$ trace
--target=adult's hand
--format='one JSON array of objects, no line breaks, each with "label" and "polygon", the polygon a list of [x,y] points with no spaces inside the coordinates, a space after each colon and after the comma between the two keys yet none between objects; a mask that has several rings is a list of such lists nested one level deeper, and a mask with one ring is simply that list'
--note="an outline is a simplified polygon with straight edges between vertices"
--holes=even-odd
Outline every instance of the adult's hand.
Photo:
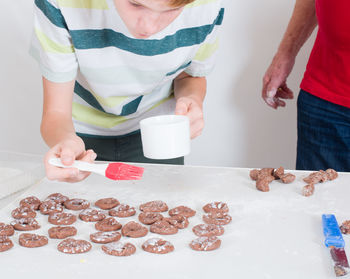
[{"label": "adult's hand", "polygon": [[295,61],[295,57],[290,57],[276,54],[271,64],[267,70],[263,78],[263,82],[262,97],[266,103],[266,104],[275,109],[279,107],[283,107],[287,104],[281,99],[293,99],[293,93],[288,87],[286,82],[289,75],[293,68]]}]

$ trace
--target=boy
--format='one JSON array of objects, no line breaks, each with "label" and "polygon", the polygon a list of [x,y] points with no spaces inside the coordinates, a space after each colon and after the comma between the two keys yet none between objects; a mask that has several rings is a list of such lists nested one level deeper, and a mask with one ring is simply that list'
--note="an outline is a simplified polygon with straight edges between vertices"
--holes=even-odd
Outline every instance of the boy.
[{"label": "boy", "polygon": [[[147,117],[163,114],[181,114],[190,117],[192,139],[199,135],[203,127],[202,105],[206,90],[206,75],[211,71],[218,42],[217,31],[222,22],[224,11],[220,0],[35,0],[35,34],[30,52],[39,62],[43,77],[44,99],[41,131],[43,138],[50,148],[45,158],[46,173],[49,179],[72,182],[83,180],[88,174],[73,168],[65,169],[56,168],[47,163],[48,158],[56,156],[61,158],[62,163],[69,166],[76,159],[93,162],[96,158],[100,160],[160,163],[143,157],[139,128],[139,121]],[[183,157],[161,162],[164,163],[183,164]]]}]

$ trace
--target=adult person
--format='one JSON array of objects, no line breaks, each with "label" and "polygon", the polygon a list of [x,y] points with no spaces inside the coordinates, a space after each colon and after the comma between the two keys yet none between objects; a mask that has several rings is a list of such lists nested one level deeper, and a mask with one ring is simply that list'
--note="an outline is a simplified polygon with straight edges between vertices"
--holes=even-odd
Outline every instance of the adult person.
[{"label": "adult person", "polygon": [[317,25],[318,29],[317,35],[300,88],[297,103],[297,121],[298,133],[296,169],[303,170],[315,170],[333,168],[339,171],[350,171],[350,19],[349,15],[350,7],[350,0],[296,0],[294,10],[285,33],[274,57],[263,78],[262,96],[266,103],[273,108],[284,107],[286,103],[282,100],[293,98],[293,92],[287,87],[287,79],[294,66],[295,59],[302,45],[306,42]]}]

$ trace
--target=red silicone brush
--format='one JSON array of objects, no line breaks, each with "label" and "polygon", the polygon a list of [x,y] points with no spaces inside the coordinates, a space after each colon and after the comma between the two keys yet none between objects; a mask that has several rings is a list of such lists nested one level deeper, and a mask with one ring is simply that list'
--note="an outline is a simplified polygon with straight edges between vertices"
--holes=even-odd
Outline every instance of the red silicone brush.
[{"label": "red silicone brush", "polygon": [[53,165],[58,167],[69,168],[76,168],[80,170],[85,171],[97,173],[106,177],[113,180],[137,180],[141,179],[143,174],[144,168],[118,162],[114,162],[106,164],[94,164],[76,160],[72,165],[68,166],[63,165],[58,157],[49,159],[49,163]]}]

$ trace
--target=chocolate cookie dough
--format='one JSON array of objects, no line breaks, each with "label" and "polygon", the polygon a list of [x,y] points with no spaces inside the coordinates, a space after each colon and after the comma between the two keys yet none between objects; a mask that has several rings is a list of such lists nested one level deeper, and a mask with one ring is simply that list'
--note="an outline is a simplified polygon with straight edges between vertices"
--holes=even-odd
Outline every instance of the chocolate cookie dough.
[{"label": "chocolate cookie dough", "polygon": [[31,218],[35,218],[36,217],[36,213],[33,208],[27,207],[19,207],[15,209],[11,212],[12,217],[15,219],[25,218],[27,217]]},{"label": "chocolate cookie dough", "polygon": [[58,227],[53,227],[48,230],[49,237],[53,239],[62,239],[73,236],[77,234],[77,230],[75,227],[71,226],[56,226]]},{"label": "chocolate cookie dough", "polygon": [[69,199],[68,197],[63,195],[60,193],[54,193],[50,195],[45,199],[45,201],[50,200],[51,200],[62,205],[63,205],[63,203]]},{"label": "chocolate cookie dough", "polygon": [[118,232],[114,231],[106,232],[102,231],[91,234],[90,235],[90,240],[93,242],[101,244],[107,244],[105,243],[115,242],[121,239],[121,234]]},{"label": "chocolate cookie dough", "polygon": [[102,250],[106,253],[110,255],[117,256],[129,256],[135,253],[136,249],[136,248],[133,244],[129,243],[114,242],[106,245],[102,245]]},{"label": "chocolate cookie dough", "polygon": [[160,220],[151,225],[150,230],[151,232],[163,235],[168,235],[175,234],[178,232],[178,228],[163,219],[164,220]]},{"label": "chocolate cookie dough", "polygon": [[14,233],[14,229],[12,225],[8,225],[4,223],[0,223],[0,236],[12,236]]},{"label": "chocolate cookie dough", "polygon": [[201,237],[204,236],[208,237],[213,236],[218,236],[223,235],[224,231],[224,229],[223,227],[219,225],[209,224],[198,224],[192,228],[192,230],[196,235]]},{"label": "chocolate cookie dough", "polygon": [[82,220],[86,222],[95,222],[103,220],[106,216],[106,215],[99,210],[94,209],[90,208],[88,208],[80,212],[79,217]]},{"label": "chocolate cookie dough", "polygon": [[208,224],[223,225],[225,225],[231,222],[232,218],[231,216],[226,213],[222,213],[212,214],[214,213],[203,214],[203,221]]},{"label": "chocolate cookie dough", "polygon": [[181,215],[174,215],[174,216],[166,218],[164,218],[165,221],[179,229],[183,229],[188,227],[189,223],[188,219],[185,216]]},{"label": "chocolate cookie dough", "polygon": [[142,246],[143,250],[144,250],[151,253],[161,254],[165,254],[173,251],[174,250],[174,246],[168,241],[164,240],[160,238],[151,238],[142,244]]},{"label": "chocolate cookie dough", "polygon": [[189,244],[190,246],[193,250],[202,251],[209,251],[214,250],[220,247],[222,241],[215,236],[210,236],[212,237],[200,237],[194,240]]},{"label": "chocolate cookie dough", "polygon": [[155,212],[143,212],[139,214],[138,218],[140,222],[146,225],[150,225],[164,218],[162,214]]},{"label": "chocolate cookie dough", "polygon": [[24,247],[30,248],[34,248],[43,246],[47,244],[48,244],[48,239],[47,237],[35,234],[27,233],[22,233],[19,237],[19,244]]},{"label": "chocolate cookie dough", "polygon": [[179,206],[174,208],[168,211],[170,216],[181,215],[187,217],[185,218],[193,217],[196,213],[196,211],[188,207],[184,206]]},{"label": "chocolate cookie dough", "polygon": [[64,204],[65,207],[70,210],[81,210],[86,209],[90,207],[90,203],[86,200],[84,199],[80,199],[74,198],[76,199],[70,199],[65,201]]},{"label": "chocolate cookie dough", "polygon": [[346,220],[348,221],[344,221],[340,227],[342,233],[345,234],[350,234],[350,220]]},{"label": "chocolate cookie dough", "polygon": [[115,231],[121,229],[122,225],[118,222],[116,218],[112,217],[109,217],[105,219],[100,221],[95,224],[95,228],[100,231],[106,232],[109,231]]},{"label": "chocolate cookie dough", "polygon": [[168,210],[168,207],[166,203],[162,201],[158,200],[154,201],[151,201],[140,205],[139,209],[144,212],[164,212]]},{"label": "chocolate cookie dough", "polygon": [[209,203],[204,206],[203,209],[206,213],[226,213],[230,210],[229,209],[226,203],[222,202],[211,202],[213,203]]},{"label": "chocolate cookie dough", "polygon": [[109,210],[109,214],[110,216],[123,217],[128,217],[132,216],[136,214],[136,212],[135,208],[125,204],[119,204],[113,209]]},{"label": "chocolate cookie dough", "polygon": [[92,246],[88,241],[82,240],[78,240],[71,238],[67,238],[58,244],[57,249],[61,252],[68,254],[76,254],[83,253],[87,252],[91,250]]},{"label": "chocolate cookie dough", "polygon": [[0,235],[0,252],[3,252],[8,250],[12,248],[13,246],[13,242],[5,235]]},{"label": "chocolate cookie dough", "polygon": [[22,219],[17,219],[12,222],[11,223],[11,224],[15,230],[24,231],[26,231],[35,230],[40,228],[40,226],[37,221],[33,218],[20,218]]},{"label": "chocolate cookie dough", "polygon": [[76,222],[77,218],[74,214],[62,212],[60,213],[54,213],[50,214],[48,218],[48,222],[55,225],[70,225]]},{"label": "chocolate cookie dough", "polygon": [[42,202],[39,208],[41,213],[45,215],[46,215],[57,212],[62,212],[64,208],[63,207],[61,204],[54,202],[56,201],[51,200],[47,200],[47,201]]},{"label": "chocolate cookie dough", "polygon": [[143,237],[144,236],[148,233],[148,229],[140,224],[136,222],[132,221],[130,221],[122,227],[122,235],[125,236],[135,238]]},{"label": "chocolate cookie dough", "polygon": [[113,208],[120,204],[118,200],[114,198],[102,198],[104,199],[99,199],[99,200],[95,202],[95,206],[96,206],[104,210],[108,210]]},{"label": "chocolate cookie dough", "polygon": [[34,196],[30,196],[25,198],[20,201],[20,206],[23,207],[29,207],[35,209],[33,210],[38,210],[40,206],[41,202],[38,198]]}]

